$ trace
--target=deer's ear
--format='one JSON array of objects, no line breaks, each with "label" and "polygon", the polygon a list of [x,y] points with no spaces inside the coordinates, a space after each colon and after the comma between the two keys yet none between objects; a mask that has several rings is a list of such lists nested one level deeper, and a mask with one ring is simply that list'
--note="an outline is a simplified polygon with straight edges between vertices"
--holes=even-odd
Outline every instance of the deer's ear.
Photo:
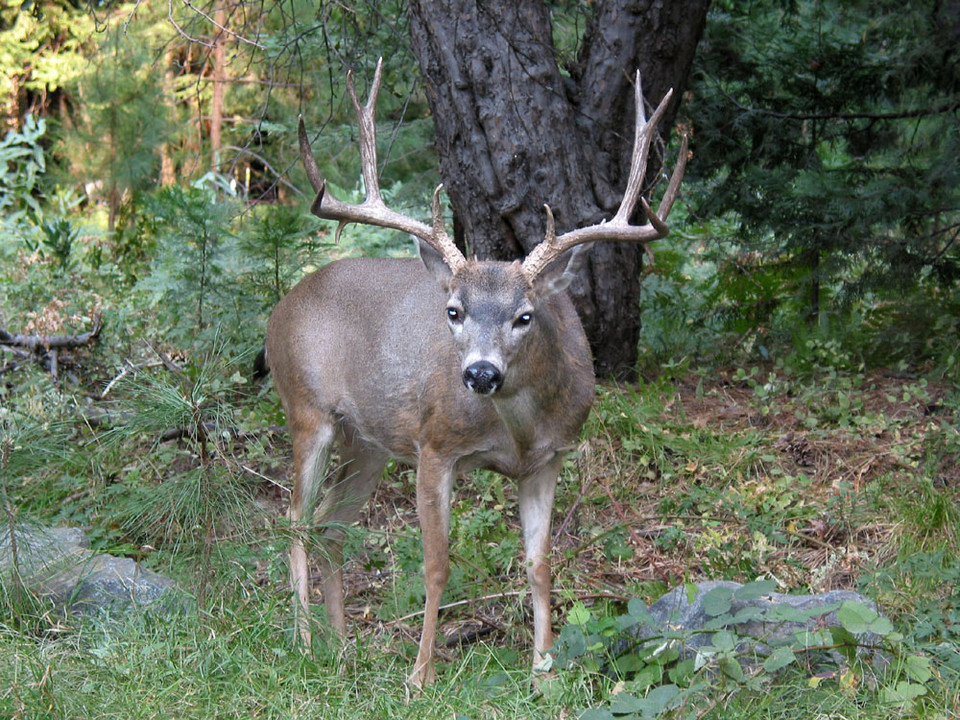
[{"label": "deer's ear", "polygon": [[447,287],[452,276],[452,272],[440,253],[422,239],[418,239],[419,256],[422,263],[427,269],[438,281],[442,287]]},{"label": "deer's ear", "polygon": [[536,278],[534,282],[537,291],[545,297],[567,289],[585,265],[589,252],[590,244],[582,244],[564,253],[545,268]]}]

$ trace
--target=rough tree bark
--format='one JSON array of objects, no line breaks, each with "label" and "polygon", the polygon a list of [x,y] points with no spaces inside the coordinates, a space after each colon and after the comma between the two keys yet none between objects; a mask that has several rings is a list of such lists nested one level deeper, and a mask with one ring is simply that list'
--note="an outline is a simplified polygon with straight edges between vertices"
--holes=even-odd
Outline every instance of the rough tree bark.
[{"label": "rough tree bark", "polygon": [[[672,125],[706,17],[709,0],[674,3],[652,0],[596,0],[576,65],[561,73],[553,43],[549,8],[540,0],[410,0],[411,39],[425,79],[434,122],[442,176],[453,207],[458,241],[480,257],[510,259],[522,256],[543,238],[545,229],[544,203],[551,205],[560,232],[611,217],[618,206],[629,168],[634,111],[632,82],[635,68],[642,70],[644,95],[654,106],[672,86],[675,100],[660,130],[665,136]],[[592,248],[590,263],[573,292],[601,376],[630,377],[634,370],[640,326],[639,289],[642,248],[603,242]]]}]

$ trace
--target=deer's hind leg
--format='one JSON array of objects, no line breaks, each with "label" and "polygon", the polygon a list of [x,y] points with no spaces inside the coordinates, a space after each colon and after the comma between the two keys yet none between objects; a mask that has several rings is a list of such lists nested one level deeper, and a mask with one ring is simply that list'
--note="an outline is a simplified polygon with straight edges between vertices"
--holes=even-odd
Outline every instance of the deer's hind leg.
[{"label": "deer's hind leg", "polygon": [[342,636],[346,634],[343,581],[343,542],[347,527],[358,519],[362,508],[380,481],[389,456],[384,452],[359,444],[340,447],[341,465],[338,472],[325,489],[322,502],[315,514],[316,523],[323,528],[322,546],[320,550],[320,564],[322,588],[328,621],[334,630]]},{"label": "deer's hind leg", "polygon": [[[309,566],[305,538],[314,530],[322,530],[319,562],[323,595],[329,623],[338,634],[346,635],[342,573],[342,545],[346,527],[356,521],[360,511],[379,481],[389,456],[381,451],[358,443],[346,443],[342,427],[328,414],[313,408],[300,410],[289,419],[294,449],[295,477],[289,512],[293,535],[290,551],[290,573],[300,640],[309,648],[311,643],[310,594]],[[339,447],[340,467],[336,473],[328,473],[331,451],[335,443]],[[323,501],[316,507],[322,485]]]},{"label": "deer's hind leg", "polygon": [[305,537],[309,530],[303,523],[304,519],[312,516],[319,484],[326,473],[335,432],[333,419],[328,414],[314,408],[298,408],[297,412],[288,412],[288,423],[293,441],[294,471],[294,482],[288,514],[291,526],[292,538],[289,553],[289,566],[291,586],[294,594],[294,607],[299,637],[307,649],[311,644],[309,565],[305,545]]}]

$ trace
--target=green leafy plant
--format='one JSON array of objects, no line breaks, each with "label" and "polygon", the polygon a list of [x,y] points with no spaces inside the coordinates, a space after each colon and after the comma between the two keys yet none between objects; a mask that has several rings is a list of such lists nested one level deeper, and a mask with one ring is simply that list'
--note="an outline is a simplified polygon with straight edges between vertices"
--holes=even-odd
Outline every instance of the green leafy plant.
[{"label": "green leafy plant", "polygon": [[[931,658],[915,646],[906,644],[889,620],[868,607],[850,602],[801,611],[782,604],[766,606],[748,605],[731,615],[731,601],[751,601],[773,590],[774,583],[759,580],[736,588],[718,587],[703,595],[703,610],[710,619],[700,630],[670,626],[661,629],[641,600],[631,600],[622,615],[596,615],[581,603],[573,604],[555,647],[557,663],[569,672],[603,673],[617,681],[615,691],[602,706],[586,711],[579,717],[591,720],[638,720],[692,713],[699,717],[722,704],[729,708],[737,695],[765,692],[774,675],[790,669],[815,688],[829,681],[870,696],[876,705],[910,710],[936,680]],[[754,627],[774,628],[786,622],[804,625],[810,620],[836,611],[838,624],[812,632],[800,630],[787,643],[767,648],[768,637],[743,635],[737,628]],[[853,685],[853,672],[872,674],[877,686]],[[888,658],[878,666],[870,666],[866,658]]]},{"label": "green leafy plant", "polygon": [[59,157],[70,175],[91,188],[95,197],[104,201],[108,207],[107,229],[113,232],[120,208],[153,183],[159,163],[158,149],[163,145],[173,124],[168,121],[169,105],[164,96],[159,64],[155,63],[151,43],[141,29],[139,42],[125,42],[121,27],[107,26],[97,51],[92,55],[84,70],[73,79],[71,90],[84,98],[83,113],[59,133]]},{"label": "green leafy plant", "polygon": [[253,294],[259,298],[264,309],[269,310],[283,297],[301,276],[304,269],[319,263],[319,252],[322,246],[316,240],[318,224],[315,218],[305,215],[300,207],[279,205],[258,208],[253,221],[246,223],[238,237],[238,249],[247,259],[247,266],[242,272],[243,280]]},{"label": "green leafy plant", "polygon": [[809,319],[817,323],[837,309],[838,302],[871,291],[912,288],[930,271],[943,279],[957,277],[956,243],[942,244],[941,224],[955,228],[957,208],[957,119],[950,109],[958,81],[956,51],[933,5],[886,5],[882,15],[869,3],[723,4],[714,5],[709,22],[723,27],[698,57],[701,79],[692,111],[699,120],[698,144],[703,152],[699,169],[713,176],[698,209],[709,214],[738,213],[743,244],[763,258],[761,265],[781,264],[797,274],[793,288]]},{"label": "green leafy plant", "polygon": [[25,118],[22,131],[8,131],[0,144],[0,217],[4,224],[14,222],[28,211],[40,212],[39,200],[36,196],[40,179],[46,168],[45,152],[40,142],[47,132],[46,120],[29,115]]},{"label": "green leafy plant", "polygon": [[39,228],[42,233],[42,244],[56,258],[58,266],[61,271],[70,269],[73,263],[71,257],[75,241],[79,235],[79,229],[75,227],[69,219],[64,217],[53,218],[39,221]]}]

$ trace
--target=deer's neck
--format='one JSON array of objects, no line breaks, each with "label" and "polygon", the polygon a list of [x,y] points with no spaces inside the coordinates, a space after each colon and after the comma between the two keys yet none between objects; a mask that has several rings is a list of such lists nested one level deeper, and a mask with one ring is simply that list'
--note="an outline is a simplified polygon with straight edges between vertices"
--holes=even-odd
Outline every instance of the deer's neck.
[{"label": "deer's neck", "polygon": [[513,439],[517,455],[522,456],[528,453],[535,445],[537,438],[537,425],[542,416],[534,394],[527,388],[507,398],[493,399],[493,406],[504,425]]},{"label": "deer's neck", "polygon": [[[556,367],[546,366],[539,377],[531,376],[521,383],[521,389],[507,396],[493,396],[492,402],[500,419],[513,440],[516,453],[519,458],[535,454],[548,447],[556,451],[558,443],[570,442],[567,414],[578,415],[579,408],[571,407],[580,403],[568,393],[568,382],[563,382],[563,373],[556,372]],[[578,429],[572,429],[575,435]]]}]

